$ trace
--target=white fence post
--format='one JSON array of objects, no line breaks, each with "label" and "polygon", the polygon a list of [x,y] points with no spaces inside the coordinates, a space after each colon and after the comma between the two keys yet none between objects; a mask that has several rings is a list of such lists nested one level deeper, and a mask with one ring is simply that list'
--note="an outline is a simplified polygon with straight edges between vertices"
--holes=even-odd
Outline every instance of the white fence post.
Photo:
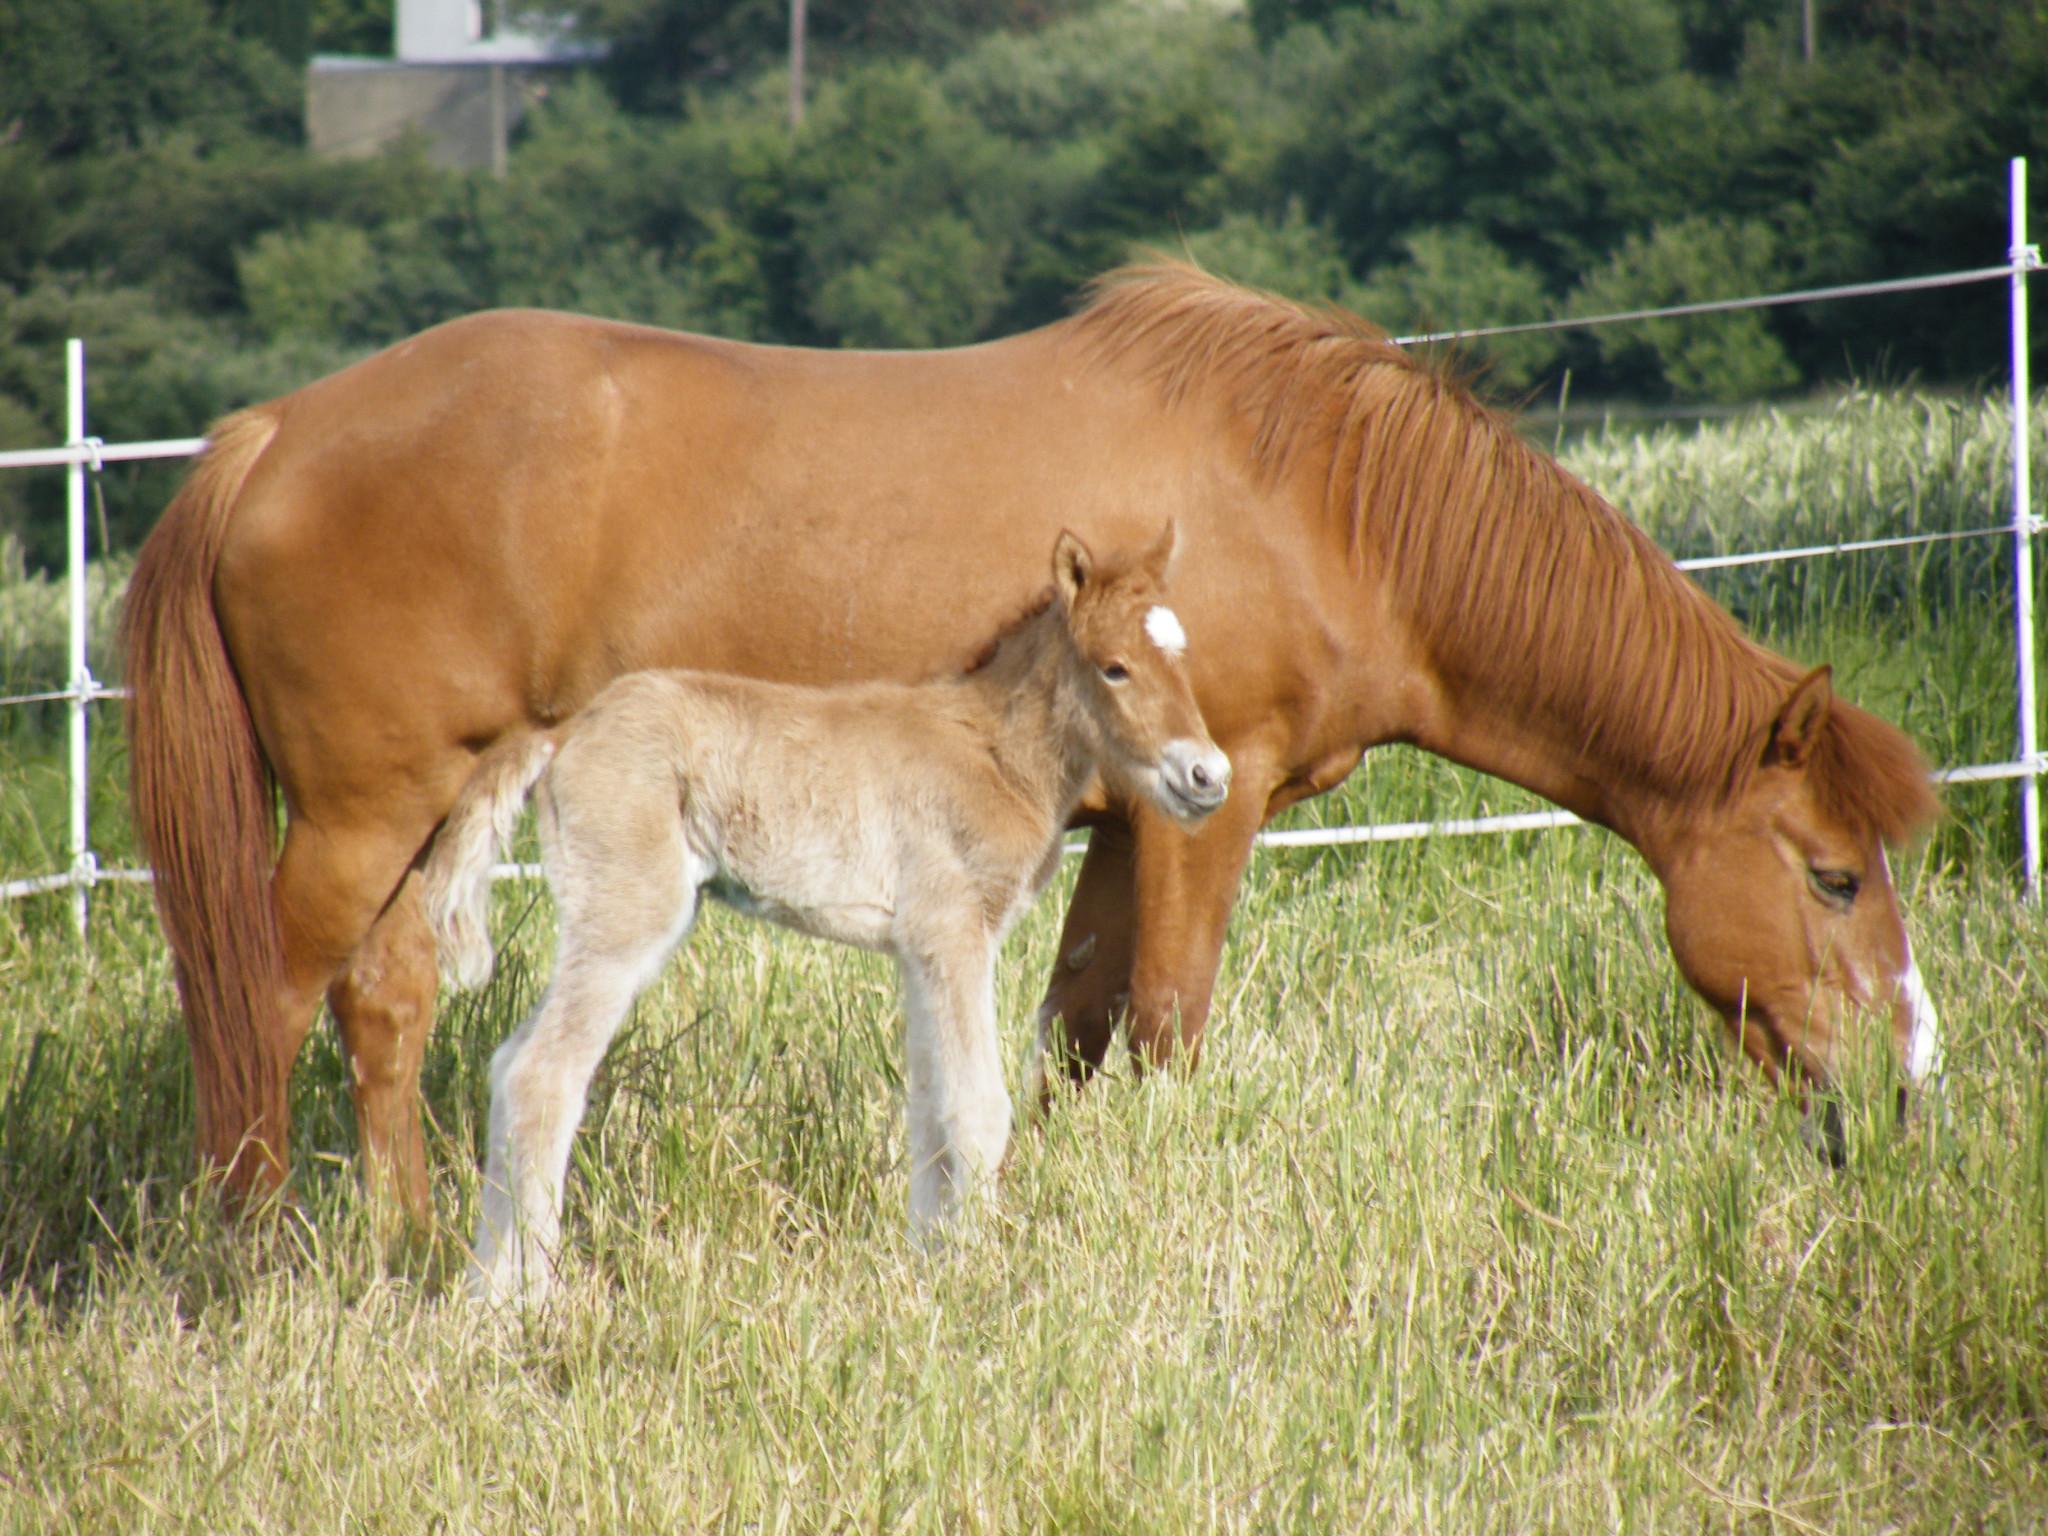
[{"label": "white fence post", "polygon": [[2042,861],[2040,831],[2038,730],[2033,595],[2032,536],[2036,527],[2031,511],[2029,420],[2029,337],[2026,274],[2040,263],[2039,250],[2027,242],[2026,161],[2023,157],[2010,160],[2011,345],[2013,521],[2015,576],[2016,675],[2021,834],[2024,899],[2037,904],[2041,897]]},{"label": "white fence post", "polygon": [[[70,827],[73,920],[81,937],[86,933],[89,888],[96,863],[89,845],[89,791],[87,716],[93,685],[87,662],[88,621],[85,492],[87,470],[84,461],[74,460],[67,468],[67,543],[69,590],[69,706],[68,710]],[[86,443],[84,348],[80,338],[67,340],[67,445],[75,447]]]}]

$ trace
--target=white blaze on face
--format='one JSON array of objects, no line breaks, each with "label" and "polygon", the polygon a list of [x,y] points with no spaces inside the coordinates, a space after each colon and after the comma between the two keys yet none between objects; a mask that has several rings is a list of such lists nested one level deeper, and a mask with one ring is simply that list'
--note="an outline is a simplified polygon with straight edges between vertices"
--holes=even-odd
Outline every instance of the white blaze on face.
[{"label": "white blaze on face", "polygon": [[1912,1022],[1907,1048],[1906,1066],[1910,1079],[1918,1086],[1942,1071],[1944,1055],[1937,1012],[1927,992],[1908,942],[1907,962],[1898,982],[1900,995],[1909,1006]]},{"label": "white blaze on face", "polygon": [[[1910,938],[1903,935],[1905,964],[1897,979],[1898,994],[1909,1009],[1911,1022],[1906,1051],[1906,1068],[1913,1083],[1919,1086],[1942,1071],[1944,1059],[1938,1014],[1928,994],[1912,950]],[[1891,878],[1888,861],[1881,852],[1880,856],[1888,883]]]},{"label": "white blaze on face", "polygon": [[1174,611],[1164,605],[1156,605],[1150,609],[1144,622],[1145,631],[1154,644],[1171,657],[1180,657],[1186,648],[1186,635]]}]

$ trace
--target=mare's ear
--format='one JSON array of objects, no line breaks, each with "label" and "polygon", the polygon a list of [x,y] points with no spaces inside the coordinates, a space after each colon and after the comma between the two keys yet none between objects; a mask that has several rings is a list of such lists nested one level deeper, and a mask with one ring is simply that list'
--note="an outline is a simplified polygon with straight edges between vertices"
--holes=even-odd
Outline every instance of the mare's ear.
[{"label": "mare's ear", "polygon": [[1054,582],[1064,605],[1071,607],[1087,584],[1093,579],[1094,559],[1086,544],[1070,531],[1063,530],[1059,536],[1053,555]]},{"label": "mare's ear", "polygon": [[1142,558],[1141,566],[1159,586],[1167,585],[1178,554],[1179,539],[1177,519],[1169,518],[1160,536]]},{"label": "mare's ear", "polygon": [[1823,665],[1808,674],[1794,687],[1773,723],[1764,755],[1765,765],[1798,769],[1805,765],[1826,723],[1832,703],[1831,666]]}]

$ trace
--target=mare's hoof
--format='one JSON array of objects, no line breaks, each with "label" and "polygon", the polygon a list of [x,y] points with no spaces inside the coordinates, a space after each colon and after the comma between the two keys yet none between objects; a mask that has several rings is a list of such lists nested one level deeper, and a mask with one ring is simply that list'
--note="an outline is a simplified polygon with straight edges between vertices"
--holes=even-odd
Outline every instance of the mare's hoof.
[{"label": "mare's hoof", "polygon": [[1847,1165],[1846,1134],[1839,1101],[1830,1096],[1818,1099],[1817,1107],[1810,1107],[1802,1120],[1801,1135],[1807,1146],[1833,1170],[1839,1171]]}]

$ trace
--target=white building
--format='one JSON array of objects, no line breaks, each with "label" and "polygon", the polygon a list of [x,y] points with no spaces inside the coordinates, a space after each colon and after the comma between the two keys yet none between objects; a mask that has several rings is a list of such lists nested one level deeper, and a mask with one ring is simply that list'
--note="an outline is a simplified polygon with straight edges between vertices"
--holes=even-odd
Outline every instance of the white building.
[{"label": "white building", "polygon": [[432,162],[458,168],[490,166],[502,172],[507,140],[523,115],[541,73],[596,58],[601,49],[568,41],[558,32],[504,19],[505,0],[396,0],[393,58],[315,55],[307,73],[306,129],[314,153],[337,158],[372,156],[409,133],[420,135]]}]

